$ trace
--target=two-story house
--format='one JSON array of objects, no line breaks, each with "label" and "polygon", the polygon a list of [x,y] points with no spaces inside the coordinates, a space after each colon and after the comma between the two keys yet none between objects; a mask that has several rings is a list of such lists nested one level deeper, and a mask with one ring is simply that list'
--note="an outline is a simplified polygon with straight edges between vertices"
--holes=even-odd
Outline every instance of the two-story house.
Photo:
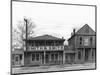
[{"label": "two-story house", "polygon": [[89,61],[94,62],[95,60],[96,53],[95,55],[96,51],[96,32],[88,25],[86,24],[76,32],[75,29],[74,29],[72,34],[70,38],[69,37],[68,42],[69,46],[73,46],[74,49],[76,53],[75,54],[75,63],[79,63],[83,62],[81,63],[86,62],[91,62]]},{"label": "two-story house", "polygon": [[24,65],[42,65],[57,64],[62,64],[63,62],[63,55],[64,47],[63,42],[66,40],[62,38],[58,38],[50,35],[45,35],[41,36],[29,38],[26,40],[23,41],[27,41],[27,50],[24,50]]}]

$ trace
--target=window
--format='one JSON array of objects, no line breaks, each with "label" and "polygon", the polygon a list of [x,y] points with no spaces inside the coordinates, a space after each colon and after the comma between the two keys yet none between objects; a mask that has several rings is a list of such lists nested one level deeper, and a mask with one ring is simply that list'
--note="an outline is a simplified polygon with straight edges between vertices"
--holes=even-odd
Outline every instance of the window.
[{"label": "window", "polygon": [[39,61],[39,53],[33,53],[32,56],[32,61]]},{"label": "window", "polygon": [[15,61],[18,61],[18,56],[16,56]]},{"label": "window", "polygon": [[39,54],[36,54],[36,61],[39,61]]},{"label": "window", "polygon": [[89,41],[88,37],[85,37],[84,40],[84,46],[88,46],[89,45]]},{"label": "window", "polygon": [[35,61],[35,54],[32,54],[32,61]]},{"label": "window", "polygon": [[81,52],[79,50],[78,55],[78,59],[81,59]]},{"label": "window", "polygon": [[80,46],[82,43],[82,37],[80,37]]},{"label": "window", "polygon": [[34,44],[32,44],[32,46],[33,48]]},{"label": "window", "polygon": [[14,60],[14,54],[12,54],[12,60]]},{"label": "window", "polygon": [[20,60],[22,60],[22,55],[20,55]]},{"label": "window", "polygon": [[92,46],[92,42],[93,38],[91,36],[90,38],[90,43]]},{"label": "window", "polygon": [[52,54],[51,57],[52,61],[54,61],[54,54]]},{"label": "window", "polygon": [[55,54],[55,58],[57,62],[58,59],[58,54]]}]

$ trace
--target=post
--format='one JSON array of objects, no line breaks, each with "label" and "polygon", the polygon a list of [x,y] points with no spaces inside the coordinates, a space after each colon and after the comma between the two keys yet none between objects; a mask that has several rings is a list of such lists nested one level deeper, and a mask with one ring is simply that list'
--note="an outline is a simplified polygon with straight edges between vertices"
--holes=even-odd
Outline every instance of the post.
[{"label": "post", "polygon": [[[26,46],[26,52],[27,50],[27,19],[24,18],[24,20],[26,23],[26,44],[25,42]],[[24,58],[26,54],[27,56],[27,52],[25,55],[24,53]],[[25,58],[24,61],[25,62]],[[25,63],[23,64],[25,65]]]},{"label": "post", "polygon": [[45,50],[44,52],[44,65],[45,63]]},{"label": "post", "polygon": [[22,55],[22,64],[24,67],[24,52]]},{"label": "post", "polygon": [[78,63],[78,50],[76,48],[75,52],[76,50],[75,55],[75,63]]},{"label": "post", "polygon": [[27,50],[27,28],[28,30],[27,25],[27,19],[24,18],[24,20],[26,23],[26,52]]},{"label": "post", "polygon": [[63,64],[65,64],[65,52],[63,50]]},{"label": "post", "polygon": [[92,47],[89,53],[89,57],[90,63],[92,61]]},{"label": "post", "polygon": [[82,55],[82,63],[86,62],[85,61],[85,48],[83,48]]}]

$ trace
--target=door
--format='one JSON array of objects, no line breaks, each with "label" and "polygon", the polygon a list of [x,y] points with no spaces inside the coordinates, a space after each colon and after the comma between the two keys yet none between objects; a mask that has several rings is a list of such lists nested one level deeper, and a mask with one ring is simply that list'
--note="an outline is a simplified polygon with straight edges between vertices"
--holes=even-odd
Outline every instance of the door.
[{"label": "door", "polygon": [[40,60],[41,56],[40,53],[32,53],[31,56],[31,61],[32,65],[40,65],[41,63],[41,58]]},{"label": "door", "polygon": [[19,55],[15,55],[15,65],[19,65],[20,63]]},{"label": "door", "polygon": [[88,61],[89,59],[89,49],[85,49],[85,61]]},{"label": "door", "polygon": [[49,63],[49,56],[50,55],[46,54],[46,63]]}]

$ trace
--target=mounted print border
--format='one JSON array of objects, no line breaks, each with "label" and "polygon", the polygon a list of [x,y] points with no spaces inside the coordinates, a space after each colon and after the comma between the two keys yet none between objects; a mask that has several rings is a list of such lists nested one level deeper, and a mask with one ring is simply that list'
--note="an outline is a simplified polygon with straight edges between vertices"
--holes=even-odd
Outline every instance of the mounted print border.
[{"label": "mounted print border", "polygon": [[[11,0],[11,19],[10,17],[11,23],[11,50],[10,48],[11,54],[11,65],[10,70],[11,68],[11,74],[26,74],[41,73],[58,72],[76,71],[87,70],[94,70],[97,68],[97,64],[96,59],[97,59],[96,54],[97,56],[97,52],[96,48],[97,48],[96,42],[97,36],[97,6],[95,5],[77,4],[65,3],[47,2],[33,1],[31,1],[15,0]],[[37,36],[33,37],[28,34],[32,32],[30,30],[36,26],[30,26],[34,24],[34,22],[32,22],[32,20],[25,17],[24,18],[24,23],[20,22],[20,24],[24,24],[23,31],[23,33],[26,33],[21,37],[23,37],[22,41],[19,41],[23,43],[21,48],[18,47],[19,45],[14,44],[14,42],[16,39],[15,35],[16,36],[19,36],[15,34],[19,32],[17,30],[13,30],[13,10],[13,2],[28,3],[44,4],[55,5],[64,5],[84,7],[92,7],[96,10],[94,11],[95,13],[94,21],[95,23],[95,32],[91,27],[91,26],[87,24],[83,24],[77,31],[75,30],[77,29],[73,28],[73,32],[72,33],[70,31],[69,35],[71,33],[71,36],[67,39],[68,43],[66,46],[64,43],[66,39],[66,38],[61,35],[60,37],[54,36],[52,35],[54,34],[48,34],[46,33],[45,35]],[[20,37],[17,37],[17,42],[19,38]],[[28,26],[29,24],[30,28]],[[19,27],[20,29],[22,28],[20,27]],[[66,32],[67,34],[67,29]],[[60,15],[62,15],[61,13]],[[25,28],[25,32],[24,30]],[[89,67],[90,65],[90,69]]]}]

